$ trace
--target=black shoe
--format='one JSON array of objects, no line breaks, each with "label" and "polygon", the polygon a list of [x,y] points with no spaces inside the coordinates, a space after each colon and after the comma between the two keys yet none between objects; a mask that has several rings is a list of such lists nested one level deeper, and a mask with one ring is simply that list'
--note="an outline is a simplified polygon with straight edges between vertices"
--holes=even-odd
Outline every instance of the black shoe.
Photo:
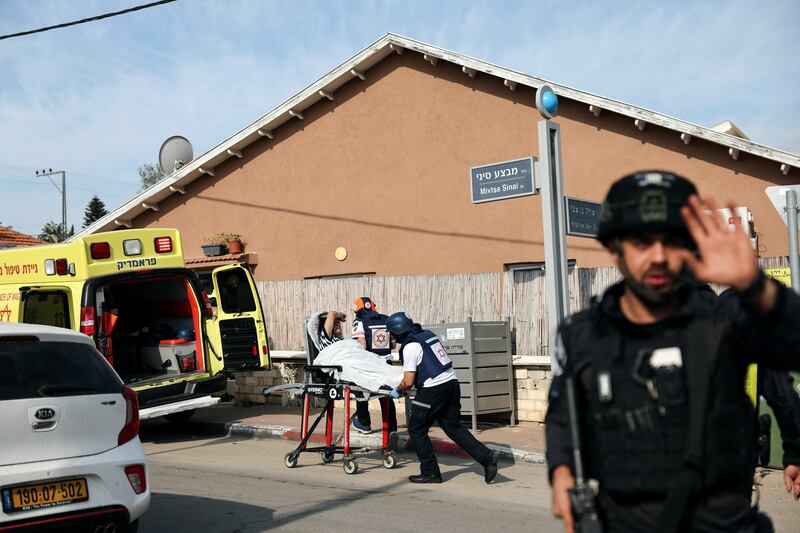
[{"label": "black shoe", "polygon": [[442,483],[442,479],[441,475],[427,475],[421,474],[419,475],[412,475],[408,478],[410,482],[415,483]]},{"label": "black shoe", "polygon": [[492,483],[496,476],[498,469],[498,457],[495,452],[491,452],[490,460],[484,465],[485,476],[484,474],[485,482],[488,484]]}]

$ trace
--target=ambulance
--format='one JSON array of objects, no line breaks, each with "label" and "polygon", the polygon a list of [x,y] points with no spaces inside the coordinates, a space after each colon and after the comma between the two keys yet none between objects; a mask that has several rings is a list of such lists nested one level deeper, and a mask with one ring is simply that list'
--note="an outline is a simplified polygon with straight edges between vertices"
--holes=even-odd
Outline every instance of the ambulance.
[{"label": "ambulance", "polygon": [[121,377],[138,395],[142,419],[164,416],[171,420],[187,420],[196,409],[217,404],[230,376],[236,372],[271,368],[265,320],[256,287],[250,271],[241,265],[225,265],[212,271],[208,295],[196,273],[185,267],[179,232],[174,229],[131,229],[88,235],[66,243],[0,250],[0,321],[57,326],[82,332],[93,339],[97,347]]}]

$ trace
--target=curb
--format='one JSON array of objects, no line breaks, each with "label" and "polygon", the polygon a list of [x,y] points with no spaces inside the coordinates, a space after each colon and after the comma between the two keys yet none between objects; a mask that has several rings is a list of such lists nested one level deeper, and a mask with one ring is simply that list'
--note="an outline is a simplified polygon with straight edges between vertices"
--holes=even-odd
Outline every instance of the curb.
[{"label": "curb", "polygon": [[[285,440],[300,441],[300,432],[294,428],[285,426],[258,425],[228,422],[212,424],[220,427],[229,436],[244,438],[260,439],[277,438]],[[499,459],[513,463],[544,464],[545,459],[544,453],[517,449],[495,444],[487,444],[487,447],[497,454]],[[435,453],[448,455],[469,456],[458,445],[451,440],[431,438]],[[376,449],[382,447],[382,440],[380,434],[369,434],[351,433],[351,444],[355,446]],[[402,452],[412,452],[413,448],[407,433],[399,434],[398,443],[398,449]],[[310,442],[319,443],[324,443],[324,435],[316,434],[311,437]]]}]

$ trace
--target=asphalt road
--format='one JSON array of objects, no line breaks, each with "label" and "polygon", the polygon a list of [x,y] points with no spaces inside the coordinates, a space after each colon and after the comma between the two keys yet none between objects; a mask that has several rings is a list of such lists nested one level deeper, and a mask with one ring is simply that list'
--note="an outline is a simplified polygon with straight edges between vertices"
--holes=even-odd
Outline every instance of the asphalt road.
[{"label": "asphalt road", "polygon": [[[550,514],[550,497],[545,468],[539,465],[502,463],[495,484],[487,485],[483,482],[482,469],[467,458],[439,456],[445,483],[438,485],[412,485],[406,476],[420,472],[414,454],[399,454],[396,469],[384,470],[377,456],[360,458],[358,474],[344,474],[340,457],[332,464],[323,464],[316,453],[301,454],[297,468],[287,469],[282,458],[296,443],[277,439],[257,440],[239,440],[209,433],[208,428],[197,424],[172,424],[149,422],[144,424],[141,435],[151,468],[152,504],[141,520],[140,532],[198,532],[202,533],[279,531],[312,532],[368,531],[382,533],[418,531],[433,532],[558,532],[564,529]],[[800,504],[786,494],[779,471],[771,471],[762,481],[761,506],[773,519],[778,532],[800,532]]]},{"label": "asphalt road", "polygon": [[344,474],[340,457],[332,464],[323,464],[316,453],[301,454],[298,467],[289,470],[283,463],[283,457],[294,445],[284,440],[237,440],[211,435],[192,436],[157,424],[144,427],[142,438],[151,468],[152,500],[150,509],[141,519],[140,532],[254,532],[274,530],[304,532],[375,531],[381,533],[418,531],[443,532],[490,531],[534,531],[546,533],[562,531],[560,524],[550,516],[549,497],[543,466],[502,464],[495,483],[487,486],[483,480],[483,469],[468,459],[451,456],[439,457],[445,484],[420,486],[407,482],[407,476],[418,473],[418,464],[413,454],[399,454],[396,469],[385,470],[376,456],[359,459],[359,471],[353,475]]}]

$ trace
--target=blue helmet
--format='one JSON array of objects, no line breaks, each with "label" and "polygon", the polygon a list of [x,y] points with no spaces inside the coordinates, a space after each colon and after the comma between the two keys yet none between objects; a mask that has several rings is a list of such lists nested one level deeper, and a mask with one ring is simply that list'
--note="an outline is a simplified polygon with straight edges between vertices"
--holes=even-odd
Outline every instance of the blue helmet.
[{"label": "blue helmet", "polygon": [[190,340],[194,340],[195,336],[194,329],[187,327],[183,327],[178,329],[176,337],[179,339]]},{"label": "blue helmet", "polygon": [[411,318],[404,312],[397,312],[387,317],[386,324],[387,330],[391,333],[397,336],[405,334],[413,329],[414,324]]}]

